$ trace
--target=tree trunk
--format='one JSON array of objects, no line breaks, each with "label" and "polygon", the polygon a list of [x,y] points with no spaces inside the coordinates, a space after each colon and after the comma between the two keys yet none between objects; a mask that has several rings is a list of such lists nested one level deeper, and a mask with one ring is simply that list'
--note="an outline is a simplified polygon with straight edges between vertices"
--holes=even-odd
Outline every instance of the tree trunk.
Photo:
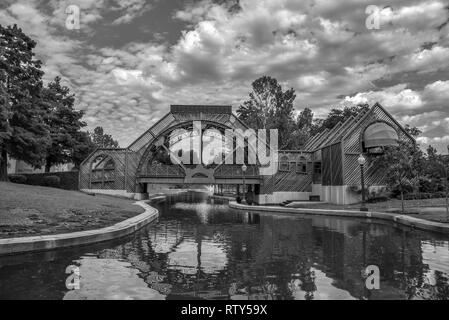
[{"label": "tree trunk", "polygon": [[5,148],[1,148],[0,157],[0,181],[8,181],[7,166],[7,153]]},{"label": "tree trunk", "polygon": [[449,199],[448,201],[449,193],[449,181],[447,175],[446,176],[446,220],[449,221]]},{"label": "tree trunk", "polygon": [[405,211],[404,204],[404,193],[402,189],[401,190],[401,201],[402,211],[403,215]]},{"label": "tree trunk", "polygon": [[45,173],[49,173],[51,168],[52,164],[48,158],[46,159],[45,168]]}]

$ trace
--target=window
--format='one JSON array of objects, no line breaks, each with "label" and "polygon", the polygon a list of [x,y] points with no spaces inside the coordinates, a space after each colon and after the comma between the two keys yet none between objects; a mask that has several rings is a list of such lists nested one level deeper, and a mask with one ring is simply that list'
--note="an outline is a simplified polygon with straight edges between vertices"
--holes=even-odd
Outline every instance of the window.
[{"label": "window", "polygon": [[314,169],[313,167],[314,173],[314,174],[321,175],[321,162],[315,162],[314,165]]},{"label": "window", "polygon": [[307,174],[307,161],[305,157],[301,156],[299,160],[296,164],[296,173]]},{"label": "window", "polygon": [[96,157],[92,163],[91,168],[91,175],[90,180],[91,184],[90,188],[95,189],[113,189],[115,185],[115,162],[110,156],[106,155],[101,155]]},{"label": "window", "polygon": [[284,155],[282,156],[281,156],[279,164],[279,171],[289,172],[289,161],[288,156]]}]

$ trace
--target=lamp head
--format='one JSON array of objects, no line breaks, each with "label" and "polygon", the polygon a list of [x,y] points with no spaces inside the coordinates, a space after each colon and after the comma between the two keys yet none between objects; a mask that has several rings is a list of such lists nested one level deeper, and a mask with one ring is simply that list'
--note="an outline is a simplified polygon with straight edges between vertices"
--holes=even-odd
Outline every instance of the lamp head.
[{"label": "lamp head", "polygon": [[362,155],[364,154],[360,154],[359,158],[357,160],[360,166],[361,164],[361,166],[364,165],[366,162],[366,158]]},{"label": "lamp head", "polygon": [[247,170],[247,166],[244,164],[243,163],[242,167],[241,167],[243,172],[245,172]]}]

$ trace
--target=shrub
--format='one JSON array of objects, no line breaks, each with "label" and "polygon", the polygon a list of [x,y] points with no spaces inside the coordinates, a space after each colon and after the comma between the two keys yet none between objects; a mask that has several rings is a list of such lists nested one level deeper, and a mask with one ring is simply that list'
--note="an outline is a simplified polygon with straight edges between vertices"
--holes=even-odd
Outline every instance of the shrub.
[{"label": "shrub", "polygon": [[10,175],[9,177],[9,181],[13,183],[25,184],[27,181],[27,180],[26,176],[22,175]]},{"label": "shrub", "polygon": [[60,179],[58,176],[47,176],[43,178],[43,185],[46,186],[50,187],[59,188],[61,180]]},{"label": "shrub", "polygon": [[[47,173],[25,174],[21,175],[26,178],[26,182],[22,182],[29,185],[47,186],[56,187],[67,190],[78,190],[78,171],[71,171],[69,172],[59,172]],[[55,182],[50,182],[51,186],[45,179],[50,176],[54,176],[59,178],[59,184],[53,183]],[[15,182],[10,178],[18,175],[10,175],[9,177],[10,181]],[[54,180],[52,177],[50,180]]]}]

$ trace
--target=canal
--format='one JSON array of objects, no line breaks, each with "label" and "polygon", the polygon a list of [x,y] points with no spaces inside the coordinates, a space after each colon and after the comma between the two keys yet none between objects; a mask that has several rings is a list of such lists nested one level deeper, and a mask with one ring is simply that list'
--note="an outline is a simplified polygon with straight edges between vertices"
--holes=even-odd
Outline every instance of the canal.
[{"label": "canal", "polygon": [[[159,209],[161,214],[158,220],[130,237],[116,241],[80,248],[0,258],[0,299],[449,299],[449,237],[366,220],[304,216],[276,216],[268,214],[252,214],[234,211],[228,208],[226,203],[211,199],[200,193],[187,193],[153,201],[153,205]],[[370,265],[378,266],[380,273],[380,290],[370,290],[366,288],[363,270]],[[70,291],[66,286],[78,288]]]}]

